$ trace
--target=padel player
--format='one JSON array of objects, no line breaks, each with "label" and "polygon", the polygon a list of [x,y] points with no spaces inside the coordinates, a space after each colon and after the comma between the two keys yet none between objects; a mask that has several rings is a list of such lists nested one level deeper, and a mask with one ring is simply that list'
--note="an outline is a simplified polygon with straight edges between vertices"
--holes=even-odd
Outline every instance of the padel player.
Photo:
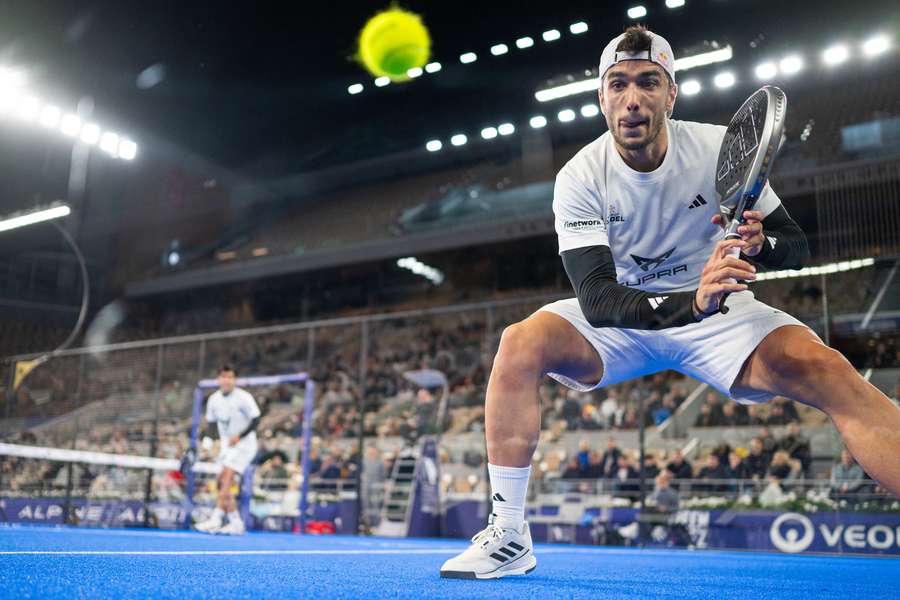
[{"label": "padel player", "polygon": [[236,372],[233,367],[226,365],[220,368],[218,375],[219,389],[209,397],[205,415],[208,432],[203,444],[205,448],[211,447],[212,425],[216,425],[220,442],[220,450],[216,461],[223,466],[218,478],[218,493],[216,507],[208,519],[195,525],[198,531],[221,534],[240,535],[245,534],[245,526],[238,511],[232,487],[236,480],[235,475],[241,476],[257,454],[258,444],[255,430],[260,420],[261,412],[252,395],[245,390],[236,386]]},{"label": "padel player", "polygon": [[[579,151],[557,175],[553,203],[561,258],[577,297],[552,303],[504,330],[487,388],[485,420],[493,510],[490,525],[473,538],[473,546],[441,566],[443,577],[486,578],[525,574],[536,567],[528,524],[524,519],[524,503],[540,426],[539,379],[546,374],[573,389],[587,391],[665,369],[680,370],[742,403],[762,402],[780,394],[824,410],[838,428],[854,457],[873,478],[900,496],[900,411],[878,390],[862,378],[842,355],[830,348],[798,320],[755,299],[743,282],[755,280],[755,263],[770,269],[800,268],[809,255],[805,236],[768,185],[739,231],[743,239],[725,241],[715,185],[715,167],[726,127],[670,119],[677,95],[672,48],[665,39],[635,25],[609,43],[601,55],[599,101],[610,130]],[[727,248],[740,247],[741,258],[727,257]],[[727,294],[727,314],[719,305]]]}]

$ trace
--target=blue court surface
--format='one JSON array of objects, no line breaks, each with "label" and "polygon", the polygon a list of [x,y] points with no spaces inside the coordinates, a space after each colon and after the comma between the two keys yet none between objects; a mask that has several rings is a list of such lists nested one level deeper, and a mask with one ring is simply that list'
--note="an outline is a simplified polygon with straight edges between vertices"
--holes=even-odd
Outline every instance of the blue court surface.
[{"label": "blue court surface", "polygon": [[213,537],[197,533],[12,526],[0,527],[0,598],[77,598],[81,597],[188,598],[505,598],[748,598],[756,600],[773,598],[900,598],[900,559],[808,556],[708,551],[650,550],[556,545],[537,546],[538,569],[528,576],[485,581],[439,579],[438,571],[443,560],[467,546],[464,541],[402,539],[257,533],[238,538]]}]

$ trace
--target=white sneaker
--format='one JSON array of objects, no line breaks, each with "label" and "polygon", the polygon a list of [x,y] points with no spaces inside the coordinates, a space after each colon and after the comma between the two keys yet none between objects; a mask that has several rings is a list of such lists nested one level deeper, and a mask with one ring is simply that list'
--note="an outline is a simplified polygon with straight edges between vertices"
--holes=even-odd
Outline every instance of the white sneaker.
[{"label": "white sneaker", "polygon": [[491,523],[488,527],[472,538],[472,545],[461,554],[445,562],[439,574],[443,578],[476,579],[490,579],[513,575],[523,575],[535,570],[537,562],[533,552],[533,545],[528,524],[524,522],[521,531],[502,528]]},{"label": "white sneaker", "polygon": [[223,525],[222,519],[212,516],[204,521],[195,524],[194,526],[195,530],[205,533],[214,533],[222,527]]},{"label": "white sneaker", "polygon": [[243,521],[239,520],[230,520],[227,524],[214,531],[214,533],[224,535],[244,535],[246,531]]}]

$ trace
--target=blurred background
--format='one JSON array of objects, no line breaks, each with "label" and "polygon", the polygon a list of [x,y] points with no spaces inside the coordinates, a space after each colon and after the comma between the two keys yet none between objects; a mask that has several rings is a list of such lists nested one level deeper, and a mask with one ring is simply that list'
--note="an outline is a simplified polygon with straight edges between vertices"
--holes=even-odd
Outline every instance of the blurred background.
[{"label": "blurred background", "polygon": [[[431,30],[433,56],[404,83],[370,77],[353,58],[361,25],[384,6],[356,1],[331,10],[198,2],[5,2],[0,9],[0,219],[64,203],[72,213],[58,222],[80,253],[49,223],[0,232],[0,400],[0,441],[14,445],[178,459],[189,445],[194,388],[228,361],[244,376],[308,372],[315,383],[310,519],[329,532],[466,536],[482,528],[487,509],[483,419],[484,387],[502,329],[572,291],[557,254],[551,206],[554,175],[578,150],[607,130],[595,94],[599,52],[625,26],[638,21],[668,38],[676,54],[680,90],[673,118],[725,124],[746,96],[766,82],[782,87],[789,98],[787,139],[771,183],[809,238],[813,259],[803,271],[766,273],[752,288],[757,297],[800,318],[896,402],[900,389],[900,92],[896,2],[633,1],[544,3],[405,3]],[[664,372],[582,395],[545,380],[540,389],[543,419],[530,504],[537,539],[562,542],[757,547],[745,537],[712,529],[720,509],[743,511],[751,529],[767,532],[778,511],[839,515],[840,522],[900,524],[900,505],[857,467],[823,414],[787,400],[743,408],[680,373]],[[151,526],[180,527],[191,507],[213,501],[214,483],[201,477],[190,490],[180,472],[84,461],[80,454],[48,460],[9,454],[0,451],[0,520],[122,524],[120,506],[136,507],[132,518]],[[243,498],[257,528],[296,530],[304,391],[290,384],[250,389],[264,407],[257,466]],[[818,536],[804,549],[900,552],[900,540],[873,537],[863,549]],[[75,328],[84,307],[85,320],[72,344],[23,375],[22,365],[59,347]],[[658,489],[672,486],[681,504],[660,510]],[[763,535],[758,547],[784,549],[794,541]],[[91,295],[83,306],[83,262]]]}]

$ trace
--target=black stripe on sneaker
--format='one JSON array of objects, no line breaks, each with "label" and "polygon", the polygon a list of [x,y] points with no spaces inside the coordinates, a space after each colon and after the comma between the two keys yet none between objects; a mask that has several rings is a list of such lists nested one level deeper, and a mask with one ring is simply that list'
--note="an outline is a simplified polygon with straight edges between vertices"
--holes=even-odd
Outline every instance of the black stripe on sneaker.
[{"label": "black stripe on sneaker", "polygon": [[514,548],[515,550],[520,551],[524,549],[524,547],[520,545],[515,542],[509,542],[508,546]]},{"label": "black stripe on sneaker", "polygon": [[504,548],[500,548],[499,551],[505,554],[511,558],[515,557],[517,553],[505,547]]},{"label": "black stripe on sneaker", "polygon": [[497,553],[492,553],[490,556],[496,560],[500,562],[504,562],[509,561],[507,557]]},{"label": "black stripe on sneaker", "polygon": [[496,501],[505,502],[505,498],[498,492],[493,495],[492,500]]}]

